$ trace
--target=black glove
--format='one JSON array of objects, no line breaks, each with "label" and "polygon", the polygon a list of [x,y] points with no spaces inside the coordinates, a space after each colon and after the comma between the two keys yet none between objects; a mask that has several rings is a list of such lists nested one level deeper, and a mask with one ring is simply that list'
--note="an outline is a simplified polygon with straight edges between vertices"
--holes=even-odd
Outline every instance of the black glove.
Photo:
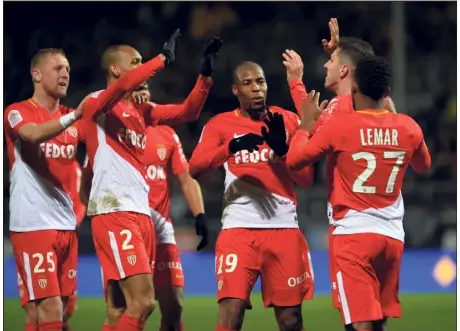
[{"label": "black glove", "polygon": [[214,36],[211,41],[205,48],[202,59],[202,64],[200,74],[203,76],[207,77],[211,76],[214,71],[215,63],[216,58],[217,60],[218,53],[224,41],[219,37]]},{"label": "black glove", "polygon": [[264,144],[263,143],[264,139],[263,137],[256,134],[250,133],[240,136],[241,137],[236,137],[230,141],[228,146],[231,153],[235,154],[236,152],[244,150],[248,150],[250,152],[257,151],[258,149],[258,145]]},{"label": "black glove", "polygon": [[263,126],[261,130],[262,135],[269,146],[274,152],[274,153],[280,157],[284,156],[288,151],[289,147],[286,141],[287,137],[284,121],[282,115],[277,113],[273,114],[269,111],[267,112],[268,118],[265,118],[264,121],[267,127]]},{"label": "black glove", "polygon": [[175,54],[176,40],[181,36],[180,31],[180,29],[176,29],[174,33],[172,34],[168,40],[163,46],[161,53],[165,56],[166,60],[165,62],[165,66],[168,66],[174,62],[175,58]]},{"label": "black glove", "polygon": [[195,227],[196,233],[197,235],[202,237],[201,241],[200,242],[197,247],[197,251],[198,251],[204,248],[208,243],[208,231],[207,224],[205,216],[205,214],[201,213],[196,216],[195,217]]}]

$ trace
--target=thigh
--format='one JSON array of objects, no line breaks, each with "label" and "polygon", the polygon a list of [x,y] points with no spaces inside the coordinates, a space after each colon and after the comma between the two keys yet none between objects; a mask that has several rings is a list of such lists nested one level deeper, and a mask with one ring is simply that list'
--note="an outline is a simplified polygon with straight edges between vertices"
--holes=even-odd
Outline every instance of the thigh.
[{"label": "thigh", "polygon": [[24,299],[26,302],[61,295],[58,277],[58,264],[56,248],[57,234],[57,230],[44,230],[40,231],[22,232],[11,233],[11,237],[12,245],[18,271],[24,283]]},{"label": "thigh", "polygon": [[76,290],[68,299],[67,304],[65,309],[65,313],[68,315],[72,315],[76,312],[77,308],[77,295]]},{"label": "thigh", "polygon": [[176,244],[158,244],[156,250],[155,268],[154,277],[154,284],[155,288],[172,287],[170,286],[180,287],[184,287],[184,276],[183,272],[178,248]]},{"label": "thigh", "polygon": [[106,280],[121,280],[133,275],[148,273],[152,274],[151,261],[151,244],[146,250],[145,237],[145,227],[143,215],[137,213],[125,212],[117,212],[108,214],[98,215],[92,218],[92,229],[93,239],[98,257]]},{"label": "thigh", "polygon": [[379,255],[381,243],[377,238],[369,238],[369,234],[352,234],[350,235],[335,235],[333,242],[333,260],[340,301],[340,310],[343,322],[346,325],[357,322],[365,322],[378,320],[382,320],[382,312],[380,304],[379,282],[370,261]]},{"label": "thigh", "polygon": [[59,270],[59,284],[61,291],[61,296],[70,297],[75,293],[77,284],[77,275],[78,253],[78,235],[76,231],[58,231],[58,247],[59,253],[58,258]]},{"label": "thigh", "polygon": [[305,300],[312,299],[314,288],[314,276],[312,267],[311,258],[305,237],[299,229],[271,229],[262,231],[267,233],[264,243],[261,277],[262,281],[262,294],[265,307],[274,306],[287,307],[300,305]]},{"label": "thigh", "polygon": [[150,267],[150,271],[153,275],[155,266],[156,252],[156,235],[154,225],[150,216],[144,215],[139,215],[139,219],[142,229],[142,235],[145,247],[146,253],[148,257],[148,262]]},{"label": "thigh", "polygon": [[334,237],[333,232],[335,228],[333,225],[330,225],[329,230],[328,236],[329,240],[329,246],[328,244],[329,250],[329,269],[331,285],[331,291],[333,308],[339,309],[340,307],[340,300],[337,286],[336,273],[335,268],[334,270],[333,254],[334,256],[333,249],[333,241]]},{"label": "thigh", "polygon": [[250,294],[259,274],[260,268],[260,260],[258,250],[253,246],[254,240],[254,231],[249,229],[236,228],[223,230],[220,233],[216,243],[216,262],[215,267],[217,286],[217,296],[218,302],[227,298],[231,298],[245,300],[250,305]]},{"label": "thigh", "polygon": [[392,317],[394,318],[398,318],[402,317],[401,305],[398,297],[399,291],[399,283],[401,263],[404,247],[404,243],[398,240],[387,237],[385,238],[386,244],[385,251],[383,257],[374,267],[375,268],[380,285],[380,301],[384,318]]}]

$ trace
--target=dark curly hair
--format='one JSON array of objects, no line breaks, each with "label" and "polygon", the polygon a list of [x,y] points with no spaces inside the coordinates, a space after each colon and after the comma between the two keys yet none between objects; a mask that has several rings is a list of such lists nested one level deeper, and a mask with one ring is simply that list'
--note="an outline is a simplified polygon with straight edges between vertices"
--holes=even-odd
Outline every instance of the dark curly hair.
[{"label": "dark curly hair", "polygon": [[366,96],[369,97],[375,101],[377,101],[384,97],[389,90],[392,76],[390,66],[385,58],[378,56],[372,56],[361,59],[358,63],[355,70],[355,81],[361,93]]}]

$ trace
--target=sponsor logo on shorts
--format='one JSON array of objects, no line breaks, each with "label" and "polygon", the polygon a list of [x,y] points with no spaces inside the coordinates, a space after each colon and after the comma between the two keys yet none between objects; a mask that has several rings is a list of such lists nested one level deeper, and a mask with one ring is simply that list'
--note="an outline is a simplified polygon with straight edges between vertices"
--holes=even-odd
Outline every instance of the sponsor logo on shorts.
[{"label": "sponsor logo on shorts", "polygon": [[223,285],[223,280],[222,279],[218,281],[218,290],[220,291],[222,289]]},{"label": "sponsor logo on shorts", "polygon": [[137,260],[136,255],[132,254],[133,255],[129,255],[127,258],[128,263],[132,265],[135,265]]},{"label": "sponsor logo on shorts", "polygon": [[162,262],[164,261],[157,263],[157,267],[159,271],[162,271],[166,269],[173,269],[182,270],[182,268],[181,263],[177,262]]},{"label": "sponsor logo on shorts", "polygon": [[41,279],[38,279],[38,284],[40,288],[45,289],[47,286],[47,279],[43,278],[39,278]]},{"label": "sponsor logo on shorts", "polygon": [[294,287],[301,284],[306,280],[311,278],[310,274],[307,272],[306,272],[301,275],[297,277],[290,277],[287,282],[289,287]]},{"label": "sponsor logo on shorts", "polygon": [[70,269],[68,273],[68,278],[72,279],[76,277],[77,273],[78,272],[74,269]]}]

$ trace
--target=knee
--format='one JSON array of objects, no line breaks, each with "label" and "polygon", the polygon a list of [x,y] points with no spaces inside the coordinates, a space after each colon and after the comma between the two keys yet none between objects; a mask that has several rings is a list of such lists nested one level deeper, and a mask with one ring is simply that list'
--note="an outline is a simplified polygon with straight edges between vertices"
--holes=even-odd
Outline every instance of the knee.
[{"label": "knee", "polygon": [[132,300],[130,308],[135,311],[144,316],[148,316],[149,315],[154,311],[155,307],[155,302],[153,294],[151,295],[146,293],[145,295],[139,297]]},{"label": "knee", "polygon": [[106,324],[110,325],[111,326],[115,326],[119,323],[118,322],[124,311],[124,309],[116,308],[107,308],[106,320]]},{"label": "knee", "polygon": [[63,305],[61,297],[55,296],[56,297],[51,297],[43,299],[38,301],[37,306],[37,313],[39,322],[58,321],[63,321]]},{"label": "knee", "polygon": [[292,308],[283,309],[277,312],[277,318],[280,330],[283,331],[298,331],[303,330],[303,322],[302,315],[300,307],[294,309]]},{"label": "knee", "polygon": [[242,327],[244,316],[245,311],[247,307],[247,303],[243,300],[239,299],[223,299],[219,304],[218,324],[222,326],[231,330],[240,330]]},{"label": "knee", "polygon": [[34,302],[30,302],[26,304],[25,308],[26,320],[26,324],[36,324],[38,321],[38,315],[35,303]]},{"label": "knee", "polygon": [[280,330],[283,331],[299,331],[303,330],[302,321],[302,320],[295,316],[291,316],[283,318],[279,321]]}]

